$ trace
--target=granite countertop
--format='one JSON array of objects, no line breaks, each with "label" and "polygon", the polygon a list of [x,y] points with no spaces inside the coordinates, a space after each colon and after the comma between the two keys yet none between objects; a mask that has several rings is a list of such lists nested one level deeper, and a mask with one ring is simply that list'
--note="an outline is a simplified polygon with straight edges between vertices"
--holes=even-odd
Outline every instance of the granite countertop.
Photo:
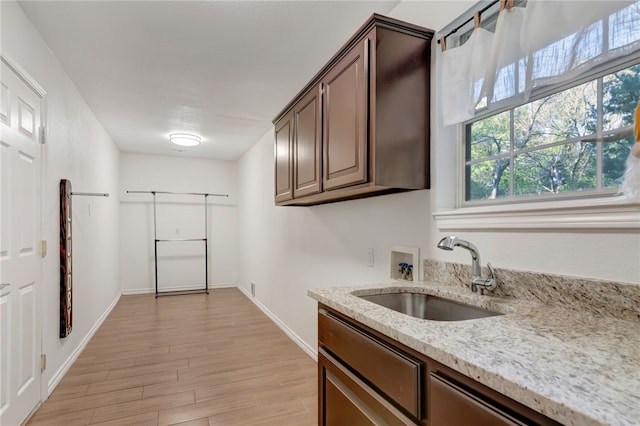
[{"label": "granite countertop", "polygon": [[[565,425],[597,425],[640,426],[640,327],[639,323],[506,298],[475,295],[463,288],[429,282],[394,282],[377,285],[315,289],[307,291],[310,297],[455,370],[484,384],[513,399]],[[505,315],[463,321],[447,322],[424,320],[402,314],[354,296],[397,291],[418,292],[435,295],[499,312]]]}]

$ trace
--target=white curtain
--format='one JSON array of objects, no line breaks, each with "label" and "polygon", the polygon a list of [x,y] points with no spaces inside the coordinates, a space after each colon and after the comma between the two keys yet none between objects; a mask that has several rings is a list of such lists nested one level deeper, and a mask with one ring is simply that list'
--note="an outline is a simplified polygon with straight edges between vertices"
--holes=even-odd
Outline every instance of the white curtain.
[{"label": "white curtain", "polygon": [[523,55],[529,59],[528,69],[530,73],[526,82],[526,92],[530,93],[535,87],[567,81],[598,64],[636,49],[640,46],[640,3],[633,1],[566,1],[528,0],[520,38]]},{"label": "white curtain", "polygon": [[493,34],[485,29],[476,28],[466,43],[461,46],[446,50],[442,53],[441,62],[442,101],[443,115],[445,125],[457,124],[473,117],[476,104],[479,100],[482,83],[488,63],[488,57],[484,55],[491,48]]},{"label": "white curtain", "polygon": [[588,1],[528,0],[526,8],[514,8],[500,12],[496,25],[495,35],[477,28],[467,42],[461,46],[442,52],[442,67],[441,92],[443,98],[443,117],[446,125],[458,123],[472,118],[477,108],[494,108],[502,106],[507,102],[514,104],[526,101],[533,90],[544,85],[557,84],[570,80],[597,65],[640,49],[640,1]]},{"label": "white curtain", "polygon": [[482,95],[488,102],[493,103],[506,99],[513,99],[524,96],[525,80],[524,72],[526,63],[523,59],[520,37],[514,37],[513,34],[519,34],[524,22],[524,8],[505,9],[500,12],[497,20],[495,34],[490,48],[488,64],[482,88]]}]

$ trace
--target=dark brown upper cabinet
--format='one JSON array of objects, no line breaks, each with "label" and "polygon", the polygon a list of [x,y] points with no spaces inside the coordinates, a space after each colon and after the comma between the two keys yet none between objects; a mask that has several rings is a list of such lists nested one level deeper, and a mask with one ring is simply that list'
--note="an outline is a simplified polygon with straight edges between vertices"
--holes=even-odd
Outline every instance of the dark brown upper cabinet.
[{"label": "dark brown upper cabinet", "polygon": [[365,38],[350,50],[348,54],[333,67],[322,80],[324,121],[323,122],[323,175],[324,189],[329,190],[367,182],[368,173],[367,154],[367,135],[368,101],[366,61],[368,56],[369,38]]},{"label": "dark brown upper cabinet", "polygon": [[311,205],[407,190],[425,189],[429,188],[429,111],[430,47],[433,31],[397,20],[374,14],[334,56],[274,120],[276,153],[275,165],[276,183],[275,201],[277,205]]},{"label": "dark brown upper cabinet", "polygon": [[278,203],[284,202],[293,198],[292,183],[292,159],[293,137],[293,112],[289,112],[276,123],[275,130],[275,144],[274,148],[275,164],[275,202]]},{"label": "dark brown upper cabinet", "polygon": [[298,198],[322,192],[321,165],[321,124],[321,93],[319,85],[317,88],[308,92],[293,108],[293,112],[295,127],[293,165],[293,197]]}]

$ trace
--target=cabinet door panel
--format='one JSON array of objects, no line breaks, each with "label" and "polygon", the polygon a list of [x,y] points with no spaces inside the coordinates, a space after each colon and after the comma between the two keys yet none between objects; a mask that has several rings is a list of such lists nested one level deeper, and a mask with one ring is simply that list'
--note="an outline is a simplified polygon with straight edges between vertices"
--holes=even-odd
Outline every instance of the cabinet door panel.
[{"label": "cabinet door panel", "polygon": [[321,192],[321,122],[320,85],[307,94],[294,108],[295,125],[294,148],[294,176],[293,197],[296,198]]},{"label": "cabinet door panel", "polygon": [[368,57],[369,39],[366,38],[357,45],[340,61],[331,70],[322,81],[324,89],[323,103],[324,119],[323,139],[324,159],[323,169],[324,189],[327,190],[366,182],[368,178],[368,141],[367,124],[368,108]]},{"label": "cabinet door panel", "polygon": [[376,424],[367,415],[362,408],[357,405],[358,403],[351,398],[348,391],[341,382],[329,373],[325,377],[325,414],[324,426],[338,426],[342,425],[347,426],[357,425],[362,426],[375,426]]},{"label": "cabinet door panel", "polygon": [[396,350],[375,340],[325,311],[320,309],[318,317],[319,332],[318,337],[320,344],[326,347],[339,358],[364,377],[374,386],[414,416],[419,419],[422,415],[420,407],[421,397],[420,377],[422,370],[421,364]]},{"label": "cabinet door panel", "polygon": [[319,355],[319,372],[321,401],[320,412],[320,426],[413,426],[417,425],[389,403],[325,351],[320,348]]},{"label": "cabinet door panel", "polygon": [[293,113],[290,112],[277,122],[275,128],[275,201],[276,203],[292,199],[292,171],[291,167],[292,159],[293,123]]},{"label": "cabinet door panel", "polygon": [[535,423],[523,423],[465,390],[437,375],[431,373],[430,380],[431,425],[462,426],[472,425],[477,426],[524,426],[528,424],[532,425]]}]

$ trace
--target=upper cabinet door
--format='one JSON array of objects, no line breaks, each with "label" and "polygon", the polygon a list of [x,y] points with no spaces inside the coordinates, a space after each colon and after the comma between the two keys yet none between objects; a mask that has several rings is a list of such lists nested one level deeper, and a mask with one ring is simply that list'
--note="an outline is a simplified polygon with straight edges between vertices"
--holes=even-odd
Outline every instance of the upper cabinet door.
[{"label": "upper cabinet door", "polygon": [[321,86],[319,85],[300,100],[294,107],[294,117],[295,125],[294,144],[293,197],[296,198],[322,192],[321,175],[322,154],[321,145],[321,122],[322,118],[321,107]]},{"label": "upper cabinet door", "polygon": [[292,199],[292,167],[293,127],[293,112],[291,111],[281,118],[275,125],[275,201],[276,203]]},{"label": "upper cabinet door", "polygon": [[368,136],[367,132],[369,39],[365,38],[351,49],[346,56],[334,65],[321,82],[324,88],[323,101],[324,122],[323,135],[323,148],[324,154],[323,171],[324,189],[328,190],[361,183],[368,182]]}]

